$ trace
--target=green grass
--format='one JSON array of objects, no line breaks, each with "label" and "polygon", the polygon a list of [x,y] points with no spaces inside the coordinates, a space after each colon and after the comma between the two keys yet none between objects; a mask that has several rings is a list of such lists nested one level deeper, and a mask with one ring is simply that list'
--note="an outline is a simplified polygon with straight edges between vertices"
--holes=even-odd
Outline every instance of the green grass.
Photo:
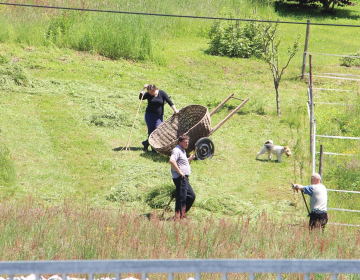
[{"label": "green grass", "polygon": [[[68,200],[80,206],[132,210],[145,214],[164,207],[170,200],[172,183],[168,158],[158,154],[146,153],[141,150],[141,143],[146,137],[146,127],[143,117],[146,104],[142,104],[130,142],[131,151],[120,150],[126,145],[139,103],[138,95],[144,83],[154,83],[167,92],[179,109],[190,104],[202,104],[212,110],[232,92],[239,98],[251,100],[210,137],[215,144],[215,155],[210,161],[193,161],[191,182],[197,196],[194,207],[189,214],[196,221],[212,215],[216,218],[249,216],[253,220],[265,211],[277,222],[286,219],[306,220],[306,210],[301,197],[291,192],[291,183],[308,184],[310,179],[309,135],[307,108],[307,81],[301,81],[302,52],[297,53],[286,72],[280,85],[281,119],[276,114],[275,93],[271,73],[264,61],[210,56],[205,53],[209,42],[206,33],[212,22],[200,20],[131,17],[139,30],[133,34],[142,36],[144,26],[149,26],[151,56],[143,58],[128,56],[113,61],[94,48],[86,52],[80,51],[77,34],[87,35],[86,31],[95,32],[95,20],[106,19],[106,15],[78,14],[72,32],[49,43],[44,36],[49,27],[50,18],[40,19],[38,10],[27,13],[24,21],[17,21],[8,14],[10,8],[1,6],[0,21],[0,149],[0,196],[3,201],[22,201],[31,194],[46,207],[61,205]],[[356,52],[359,48],[356,38],[360,37],[360,28],[348,28],[311,26],[309,51],[342,54]],[[315,22],[358,24],[359,6],[341,8],[337,18],[304,10],[296,14],[264,3],[250,2],[243,6],[239,15],[250,15],[256,5],[258,15],[275,19],[305,21],[309,16]],[[237,2],[208,1],[207,9],[191,1],[186,5],[154,2],[150,1],[139,10],[148,12],[192,14],[217,16],[225,4],[236,12]],[[345,112],[322,106],[316,106],[318,134],[339,131],[339,117],[348,122],[348,136],[359,136],[357,110]],[[358,181],[358,163],[346,159],[347,173],[341,172],[345,165],[344,158],[326,157],[323,181],[328,188],[335,188],[343,183]],[[358,83],[319,79],[314,82],[315,87],[333,87],[356,90],[352,94],[341,95],[337,93],[315,93],[316,101],[358,102]],[[257,162],[254,157],[268,138],[278,145],[290,145],[294,155],[281,163],[267,160],[264,154]],[[300,34],[303,44],[306,26],[279,24],[282,51]],[[330,72],[341,63],[338,57],[314,56],[314,64],[329,65],[313,68],[319,73]],[[334,142],[326,142],[325,150],[358,153],[359,149],[356,143]],[[213,127],[221,121],[239,104],[239,100],[231,100],[211,118]],[[359,222],[358,214],[332,213],[331,222]],[[343,197],[329,196],[329,207],[356,207],[356,198],[352,205],[343,204]],[[134,27],[127,21],[127,42],[139,42],[131,32]],[[138,2],[133,1],[126,6],[127,10],[139,9]],[[28,9],[17,8],[12,12],[19,17]],[[165,105],[165,120],[173,111]],[[58,4],[81,6],[76,1],[69,3],[64,1]],[[352,71],[356,74],[357,69],[339,68],[335,71]],[[113,39],[119,43],[123,37],[115,33]],[[283,52],[280,63],[285,63],[287,53]],[[108,6],[99,8],[114,9],[116,2]],[[93,42],[110,42],[109,37]],[[116,20],[131,20],[124,15]],[[90,8],[96,8],[95,3],[88,2]],[[92,255],[88,252],[82,258]],[[25,25],[26,20],[32,24]]]}]

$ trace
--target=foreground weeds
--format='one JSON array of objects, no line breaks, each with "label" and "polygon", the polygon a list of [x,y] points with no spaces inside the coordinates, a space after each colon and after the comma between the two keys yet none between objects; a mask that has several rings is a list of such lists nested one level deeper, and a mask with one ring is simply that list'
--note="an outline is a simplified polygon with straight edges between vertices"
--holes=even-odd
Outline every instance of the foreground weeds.
[{"label": "foreground weeds", "polygon": [[188,219],[176,222],[160,218],[156,213],[144,215],[138,212],[130,214],[124,211],[109,210],[80,205],[70,200],[66,200],[60,205],[55,207],[38,204],[33,197],[28,197],[26,201],[18,202],[5,202],[1,204],[1,218],[0,227],[2,233],[0,239],[1,261],[16,260],[50,260],[73,259],[157,259],[212,258],[300,258],[350,259],[359,257],[360,249],[360,235],[358,230],[333,226],[328,226],[324,232],[317,232],[309,233],[306,222],[299,222],[290,224],[286,222],[277,223],[265,212],[255,218],[240,216],[235,219],[225,218],[215,220],[211,217],[201,220]]}]

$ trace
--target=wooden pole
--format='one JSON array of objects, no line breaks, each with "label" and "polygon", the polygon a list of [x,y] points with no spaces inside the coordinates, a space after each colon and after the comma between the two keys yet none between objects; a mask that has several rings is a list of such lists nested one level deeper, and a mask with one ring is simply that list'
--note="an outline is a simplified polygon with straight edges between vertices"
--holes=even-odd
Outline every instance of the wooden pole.
[{"label": "wooden pole", "polygon": [[248,98],[245,100],[237,107],[225,118],[217,125],[213,128],[210,135],[213,133],[222,125],[233,115],[244,105],[245,105],[246,102],[248,102],[249,98]]},{"label": "wooden pole", "polygon": [[323,156],[324,158],[323,152],[324,148],[323,150],[323,145],[320,145],[320,152],[319,167],[319,173],[322,179],[323,175]]},{"label": "wooden pole", "polygon": [[128,140],[126,146],[123,147],[120,151],[124,150],[124,148],[126,152],[128,150],[131,151],[130,148],[130,142],[134,126],[139,112],[140,108],[144,95],[143,93],[142,96],[140,100],[137,112],[132,126]]},{"label": "wooden pole", "polygon": [[305,74],[306,68],[306,59],[308,47],[309,38],[310,28],[310,20],[307,20],[307,26],[306,33],[305,44],[303,58],[302,72],[301,77],[303,79]]},{"label": "wooden pole", "polygon": [[310,211],[308,206],[304,195],[304,191],[301,191],[304,202],[307,209],[308,214],[310,214]]},{"label": "wooden pole", "polygon": [[233,97],[234,93],[231,94],[223,101],[210,113],[210,117],[211,116],[223,106],[229,99]]}]

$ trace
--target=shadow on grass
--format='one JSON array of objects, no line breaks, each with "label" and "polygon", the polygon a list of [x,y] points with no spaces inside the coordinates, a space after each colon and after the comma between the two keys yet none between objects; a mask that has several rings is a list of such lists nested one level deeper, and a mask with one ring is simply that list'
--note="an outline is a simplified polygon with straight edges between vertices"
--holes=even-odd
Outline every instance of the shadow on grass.
[{"label": "shadow on grass", "polygon": [[[130,147],[127,149],[130,149],[130,151],[138,151],[144,149],[140,147]],[[118,147],[116,148],[111,149],[114,151],[126,151],[126,147]]]},{"label": "shadow on grass", "polygon": [[[139,155],[145,158],[153,160],[155,162],[168,162],[169,160],[169,158],[161,154],[150,150],[151,151],[145,151]],[[130,151],[143,151],[143,148],[141,147],[129,147]],[[120,151],[124,152],[126,151],[124,147],[116,147],[118,148],[113,148],[112,150],[117,152]]]},{"label": "shadow on grass", "polygon": [[288,17],[290,16],[299,19],[305,19],[310,18],[315,19],[337,19],[341,18],[348,19],[350,18],[355,19],[360,19],[360,15],[356,14],[355,15],[355,11],[341,9],[341,10],[335,8],[333,12],[329,13],[330,12],[324,12],[322,6],[315,5],[309,6],[311,5],[302,5],[295,3],[288,3],[281,1],[276,1],[275,4],[275,12],[281,16]]},{"label": "shadow on grass", "polygon": [[153,160],[155,162],[167,162],[169,161],[169,157],[163,155],[159,153],[155,153],[151,151],[147,151],[140,154],[140,156],[145,158]]},{"label": "shadow on grass", "polygon": [[[167,162],[169,161],[169,157],[168,157],[156,152],[152,152],[151,150],[149,151],[145,151],[139,155],[145,158],[153,160],[155,162]],[[124,147],[119,147],[111,149],[116,152],[120,152],[118,151],[124,152],[126,151]],[[143,151],[143,148],[139,147],[129,147],[130,151]]]},{"label": "shadow on grass", "polygon": [[255,159],[258,161],[265,162],[273,164],[277,163],[281,163],[277,160],[273,160],[265,159]]}]

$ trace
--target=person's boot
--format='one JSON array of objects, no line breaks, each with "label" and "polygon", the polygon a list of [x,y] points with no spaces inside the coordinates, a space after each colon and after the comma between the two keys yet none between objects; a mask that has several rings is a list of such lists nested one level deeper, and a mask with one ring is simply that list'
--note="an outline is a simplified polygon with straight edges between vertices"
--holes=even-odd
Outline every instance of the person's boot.
[{"label": "person's boot", "polygon": [[148,139],[144,141],[143,140],[142,144],[144,147],[143,146],[143,151],[148,151],[149,144]]}]

